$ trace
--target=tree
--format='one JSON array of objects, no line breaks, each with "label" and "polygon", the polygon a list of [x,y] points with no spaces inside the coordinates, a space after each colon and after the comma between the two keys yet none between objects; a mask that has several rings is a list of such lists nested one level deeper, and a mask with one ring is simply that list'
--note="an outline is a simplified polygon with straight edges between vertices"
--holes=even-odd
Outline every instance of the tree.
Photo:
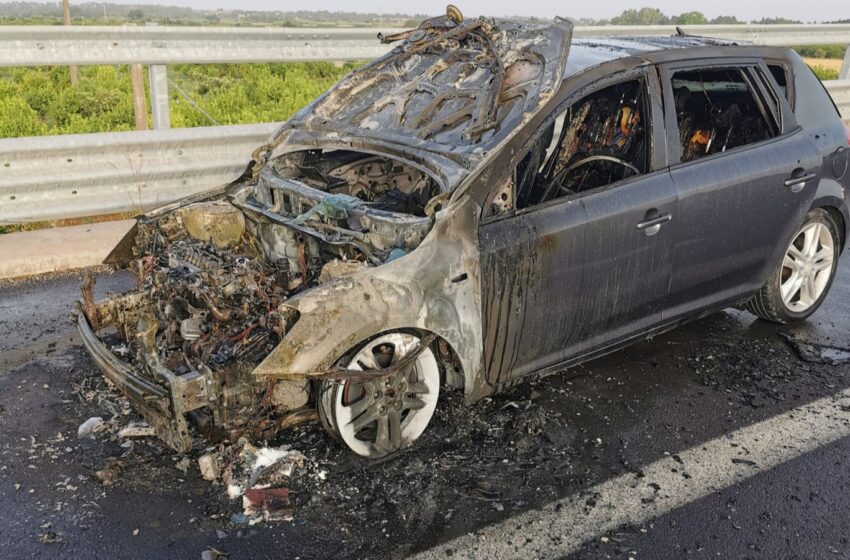
[{"label": "tree", "polygon": [[762,18],[761,20],[753,22],[759,24],[798,24],[802,23],[801,21],[793,20],[785,18]]},{"label": "tree", "polygon": [[661,25],[669,23],[669,18],[658,9],[645,7],[638,10],[633,9],[625,10],[621,15],[611,19],[611,23],[615,25]]},{"label": "tree", "polygon": [[128,18],[132,20],[143,20],[145,16],[143,10],[139,9],[132,9],[128,11]]},{"label": "tree", "polygon": [[671,23],[681,25],[701,25],[709,23],[707,19],[702,13],[697,11],[683,13],[683,14],[671,18]]},{"label": "tree", "polygon": [[745,22],[740,22],[735,16],[718,16],[709,21],[712,24],[724,25],[741,24]]}]

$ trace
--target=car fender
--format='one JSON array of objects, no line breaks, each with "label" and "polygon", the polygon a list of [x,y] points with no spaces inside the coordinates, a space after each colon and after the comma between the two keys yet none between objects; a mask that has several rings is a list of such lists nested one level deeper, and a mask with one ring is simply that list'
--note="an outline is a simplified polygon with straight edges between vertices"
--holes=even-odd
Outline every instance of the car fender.
[{"label": "car fender", "polygon": [[278,345],[253,372],[258,376],[273,379],[320,377],[350,349],[372,336],[388,331],[404,329],[420,329],[434,333],[443,338],[457,354],[463,370],[465,393],[470,395],[483,378],[480,374],[483,354],[477,233],[477,218],[481,209],[466,197],[437,214],[434,227],[415,251],[383,265],[325,283],[302,293],[287,302],[287,306],[297,309],[299,316]]},{"label": "car fender", "polygon": [[848,210],[846,197],[847,195],[845,188],[836,180],[831,178],[825,178],[820,180],[810,209],[821,208],[834,208],[842,215],[844,223],[843,242],[842,251],[850,234],[850,213]]}]

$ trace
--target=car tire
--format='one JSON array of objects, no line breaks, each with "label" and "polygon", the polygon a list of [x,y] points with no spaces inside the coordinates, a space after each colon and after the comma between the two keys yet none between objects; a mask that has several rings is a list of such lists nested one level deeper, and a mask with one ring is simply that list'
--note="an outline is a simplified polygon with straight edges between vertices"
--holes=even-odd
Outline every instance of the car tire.
[{"label": "car tire", "polygon": [[822,209],[815,209],[808,214],[783,255],[783,259],[764,286],[747,302],[746,308],[759,318],[781,324],[790,324],[804,321],[817,310],[827,296],[835,275],[840,251],[840,237],[836,223],[830,214]]},{"label": "car tire", "polygon": [[[327,431],[357,454],[370,459],[380,458],[394,453],[410,445],[424,432],[436,409],[441,382],[441,374],[437,358],[431,348],[420,349],[422,337],[408,332],[391,332],[373,338],[347,353],[339,365],[346,370],[373,370],[377,372],[374,380],[322,381],[317,396],[317,405],[320,421]],[[387,369],[412,352],[418,352],[414,361],[390,375],[381,376],[379,370]]]}]

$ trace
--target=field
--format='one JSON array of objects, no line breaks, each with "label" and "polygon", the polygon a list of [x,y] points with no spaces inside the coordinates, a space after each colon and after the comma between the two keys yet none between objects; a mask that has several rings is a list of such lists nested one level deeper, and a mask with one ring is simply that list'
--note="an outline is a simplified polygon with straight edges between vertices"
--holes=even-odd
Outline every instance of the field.
[{"label": "field", "polygon": [[804,61],[811,67],[814,69],[821,79],[837,79],[843,61],[840,59],[825,59],[804,57]]},{"label": "field", "polygon": [[[185,127],[282,121],[286,119],[358,65],[354,63],[315,62],[311,63],[174,65],[168,66],[171,101],[171,123],[173,127]],[[79,68],[80,78],[78,87],[71,87],[67,67],[0,69],[0,138],[132,130],[134,123],[129,67],[123,66],[88,66]],[[812,48],[799,48],[801,52],[822,80],[837,79],[842,60],[824,57],[844,53]]]},{"label": "field", "polygon": [[[172,127],[184,127],[282,121],[286,119],[355,67],[355,63],[339,64],[319,62],[313,63],[213,65],[173,65],[168,67],[170,86]],[[0,138],[46,135],[133,130],[134,122],[129,68],[125,66],[88,66],[79,68],[80,78],[78,87],[71,87],[67,67],[0,69]]]}]

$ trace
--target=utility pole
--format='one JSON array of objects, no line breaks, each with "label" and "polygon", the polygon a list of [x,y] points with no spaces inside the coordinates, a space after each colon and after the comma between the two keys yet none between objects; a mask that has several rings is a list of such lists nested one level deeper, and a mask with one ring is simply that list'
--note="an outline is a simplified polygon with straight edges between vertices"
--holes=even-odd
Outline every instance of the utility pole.
[{"label": "utility pole", "polygon": [[[69,26],[71,25],[70,8],[69,4],[69,0],[62,0],[63,11],[64,25]],[[76,86],[78,82],[78,76],[77,69],[76,65],[69,65],[70,80],[72,85]]]}]

